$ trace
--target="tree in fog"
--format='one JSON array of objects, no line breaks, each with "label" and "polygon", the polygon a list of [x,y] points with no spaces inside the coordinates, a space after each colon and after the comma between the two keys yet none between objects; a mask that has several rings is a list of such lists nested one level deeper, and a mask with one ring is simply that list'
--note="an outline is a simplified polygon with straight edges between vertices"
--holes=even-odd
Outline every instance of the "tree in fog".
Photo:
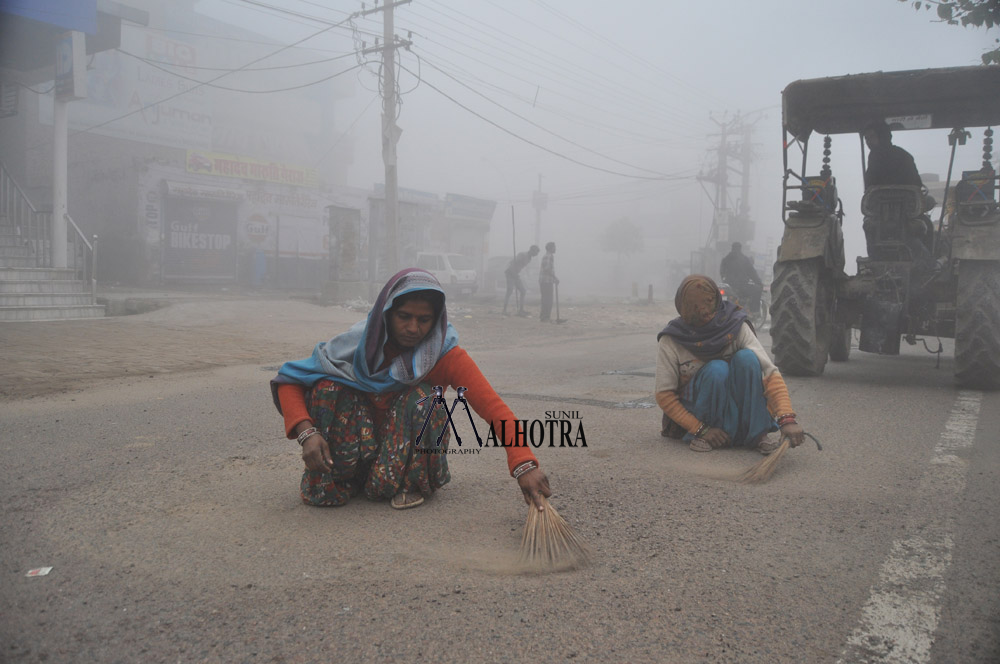
[{"label": "tree in fog", "polygon": [[[984,27],[988,30],[1000,25],[1000,0],[899,0],[903,2],[910,2],[916,10],[930,10],[933,4],[939,21],[952,25],[961,25],[965,27]],[[995,64],[1000,65],[1000,47],[985,52],[981,57],[983,64]],[[996,39],[995,43],[1000,43],[1000,39]]]},{"label": "tree in fog", "polygon": [[613,283],[617,287],[620,278],[622,261],[624,256],[640,252],[643,247],[643,239],[642,230],[626,217],[622,217],[608,225],[599,240],[603,250],[616,253],[616,260],[613,278]]}]

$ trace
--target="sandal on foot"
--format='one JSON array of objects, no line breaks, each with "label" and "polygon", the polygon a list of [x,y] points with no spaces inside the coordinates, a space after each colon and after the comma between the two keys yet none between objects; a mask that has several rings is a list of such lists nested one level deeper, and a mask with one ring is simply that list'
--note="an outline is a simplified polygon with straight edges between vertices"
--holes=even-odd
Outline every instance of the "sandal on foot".
[{"label": "sandal on foot", "polygon": [[689,446],[692,451],[699,452],[708,452],[712,451],[713,447],[704,439],[696,437],[691,440]]},{"label": "sandal on foot", "polygon": [[757,447],[758,451],[765,456],[769,455],[779,448],[781,443],[771,438],[770,436],[764,435],[761,439]]},{"label": "sandal on foot", "polygon": [[425,501],[421,494],[412,492],[406,492],[404,491],[397,494],[391,499],[390,504],[391,508],[402,510],[416,507],[420,505]]}]

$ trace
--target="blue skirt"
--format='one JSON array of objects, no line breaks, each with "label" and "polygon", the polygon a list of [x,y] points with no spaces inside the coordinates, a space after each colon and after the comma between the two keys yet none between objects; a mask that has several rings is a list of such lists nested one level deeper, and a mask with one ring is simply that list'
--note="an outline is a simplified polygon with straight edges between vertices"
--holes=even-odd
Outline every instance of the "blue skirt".
[{"label": "blue skirt", "polygon": [[[760,361],[751,349],[743,349],[734,354],[730,360],[711,360],[704,365],[682,391],[680,396],[682,405],[702,422],[725,431],[730,437],[732,447],[751,446],[762,434],[778,430],[778,425],[768,411],[764,394]],[[687,433],[683,439],[688,442],[693,438],[693,434]]]}]

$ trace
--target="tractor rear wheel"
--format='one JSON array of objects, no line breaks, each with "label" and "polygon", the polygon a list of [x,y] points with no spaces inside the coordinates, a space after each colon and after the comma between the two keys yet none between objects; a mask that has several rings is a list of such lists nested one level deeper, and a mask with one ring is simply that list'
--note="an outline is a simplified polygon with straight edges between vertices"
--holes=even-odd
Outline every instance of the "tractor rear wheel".
[{"label": "tractor rear wheel", "polygon": [[823,374],[830,346],[832,327],[833,289],[820,258],[803,260],[785,261],[775,264],[771,292],[771,323],[772,351],[776,365],[785,375],[816,376]]},{"label": "tractor rear wheel", "polygon": [[956,309],[955,371],[957,383],[962,386],[980,389],[1000,389],[1000,262],[967,260],[959,263]]}]

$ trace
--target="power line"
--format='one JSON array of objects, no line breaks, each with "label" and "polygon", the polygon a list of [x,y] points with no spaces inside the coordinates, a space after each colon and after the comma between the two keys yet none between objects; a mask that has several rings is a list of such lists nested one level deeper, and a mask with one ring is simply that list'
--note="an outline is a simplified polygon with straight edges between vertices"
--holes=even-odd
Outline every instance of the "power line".
[{"label": "power line", "polygon": [[522,120],[542,130],[549,134],[574,146],[618,164],[657,175],[664,176],[664,174],[658,172],[621,161],[598,152],[562,136],[515,112],[467,85],[436,66],[432,63],[428,62],[429,66],[447,76],[467,89],[484,99]]},{"label": "power line", "polygon": [[[108,125],[157,105],[181,96],[201,87],[211,84],[223,78],[273,56],[325,33],[340,24],[326,27],[291,44],[284,46],[273,52],[252,60],[242,67],[234,70],[225,72],[214,78],[197,84],[192,87],[138,108],[104,122],[73,132],[74,135],[91,131]],[[342,22],[347,22],[351,18],[350,16]]]},{"label": "power line", "polygon": [[610,46],[615,50],[636,62],[644,65],[658,74],[666,76],[680,85],[688,88],[708,100],[725,105],[725,101],[718,97],[686,82],[644,58],[640,57],[609,39],[604,35],[586,26],[567,14],[552,7],[543,0],[531,0],[536,4],[542,7],[554,15],[578,27],[588,34]]},{"label": "power line", "polygon": [[168,66],[194,70],[236,72],[234,71],[251,72],[269,71],[278,70],[289,69],[333,62],[348,57],[356,56],[354,50],[334,57],[302,63],[287,65],[280,65],[268,67],[246,68],[241,69],[220,67],[211,67],[169,63],[156,60],[140,56],[123,50],[119,48],[114,50],[116,50],[151,65],[158,66]]},{"label": "power line", "polygon": [[[672,114],[676,120],[688,121],[688,116],[679,110],[668,110],[664,105],[662,100],[650,97],[644,93],[629,89],[620,79],[612,79],[606,76],[596,74],[594,71],[586,69],[576,63],[561,56],[553,55],[534,45],[521,39],[515,38],[528,45],[551,58],[555,58],[566,62],[572,67],[582,70],[587,77],[587,83],[593,86],[593,79],[597,78],[606,80],[614,86],[625,90],[635,98],[644,99],[661,112]],[[490,0],[484,0],[489,4],[521,21],[529,22],[532,29],[540,30],[554,38],[571,46],[585,53],[592,54],[594,49],[578,45],[562,34],[530,22],[523,16],[514,12],[508,8]],[[620,50],[618,46],[606,38],[600,37],[602,41]],[[617,67],[625,74],[632,73],[632,70],[622,67]]]},{"label": "power line", "polygon": [[[471,73],[452,63],[447,63],[452,67],[460,71],[467,77],[485,87],[501,93],[523,103],[530,104],[539,109],[554,115],[563,120],[569,119],[588,129],[597,129],[621,138],[634,139],[640,140],[643,145],[655,144],[662,145],[676,144],[675,142],[667,139],[651,139],[649,135],[630,131],[601,122],[543,103],[535,103],[531,100],[485,80]],[[454,77],[459,78],[454,74],[450,74]]]},{"label": "power line", "polygon": [[313,168],[318,168],[321,163],[332,153],[334,149],[354,128],[375,101],[381,97],[377,94],[372,98],[346,130],[341,135],[314,164]]},{"label": "power line", "polygon": [[[498,33],[501,52],[487,51],[479,47],[487,42],[481,39],[472,44],[463,41],[453,36],[454,30],[441,25],[448,33],[449,46],[428,38],[428,40],[452,51],[451,42],[469,49],[460,55],[465,59],[469,59],[468,50],[478,51],[488,56],[491,62],[473,59],[499,72],[535,87],[536,83],[505,71],[496,65],[497,62],[506,63],[527,71],[537,71],[536,64],[541,66],[552,75],[541,74],[558,85],[566,85],[586,93],[590,98],[586,101],[575,99],[573,104],[591,106],[597,87],[612,96],[605,99],[619,101],[622,93],[628,94],[634,106],[639,101],[648,109],[650,115],[662,115],[667,121],[691,124],[689,115],[667,109],[661,101],[623,85],[621,81],[603,76],[595,76],[595,73],[570,60],[539,47],[535,44],[500,30],[490,24],[484,23],[457,10],[445,7],[451,12],[475,22],[483,27],[475,26],[468,22],[445,16],[467,29],[462,32],[477,31]],[[536,52],[539,56],[518,53],[510,48],[511,43],[519,42]],[[582,82],[573,74],[578,70],[588,77]],[[511,63],[510,56],[520,60],[522,64]],[[437,25],[441,24],[423,17]],[[600,83],[606,81],[610,86]]]},{"label": "power line", "polygon": [[46,95],[52,92],[55,88],[55,83],[46,90],[37,90],[26,84],[18,82],[15,82],[15,84],[36,94],[41,95]]},{"label": "power line", "polygon": [[[350,71],[358,69],[362,66],[357,64],[350,68],[308,83],[283,88],[266,90],[249,90],[217,85],[209,81],[205,82],[195,78],[189,77],[167,69],[147,59],[120,49],[114,49],[123,54],[135,58],[154,68],[181,79],[197,83],[217,89],[234,92],[254,94],[267,94],[291,91],[313,86],[330,80]],[[226,73],[232,73],[239,70],[230,70]]]},{"label": "power line", "polygon": [[[489,119],[460,102],[424,79],[423,83],[453,103],[475,116],[517,139],[558,157],[584,167],[606,173],[631,178],[648,180],[665,181],[683,179],[693,179],[686,176],[663,176],[657,177],[636,175],[619,172],[586,163],[541,145],[529,139],[525,138]],[[415,74],[404,66],[403,70],[413,75]]]},{"label": "power line", "polygon": [[[529,80],[500,68],[495,64],[500,59],[487,54],[492,60],[488,62],[471,56],[467,53],[458,53],[463,60],[468,60],[479,63],[502,74],[529,85],[534,88],[538,85],[536,81]],[[592,88],[588,91],[591,97],[586,100],[568,95],[563,96],[577,108],[591,108],[595,110],[601,110],[593,105],[594,89]],[[501,88],[496,88],[513,98],[537,106],[533,101],[526,100],[523,96],[519,96]],[[548,104],[541,104],[542,109],[552,113],[560,113]],[[422,40],[441,46],[445,45],[421,34]],[[545,77],[558,82],[566,82],[566,77],[560,78]],[[642,119],[637,121],[651,127],[646,120]],[[661,131],[664,125],[658,125],[654,128]],[[471,78],[480,79],[472,74],[466,74]]]},{"label": "power line", "polygon": [[[303,14],[289,10],[284,8],[253,0],[220,0],[226,4],[248,9],[267,16],[273,18],[278,14],[278,18],[281,18],[289,22],[309,27],[315,27],[302,21],[288,18],[288,16],[300,17],[312,22],[327,25],[336,25],[338,28],[343,22],[337,23],[320,17]],[[347,20],[359,17],[359,12],[348,16]],[[244,6],[248,4],[256,6]],[[371,36],[376,36],[373,32]]]}]

